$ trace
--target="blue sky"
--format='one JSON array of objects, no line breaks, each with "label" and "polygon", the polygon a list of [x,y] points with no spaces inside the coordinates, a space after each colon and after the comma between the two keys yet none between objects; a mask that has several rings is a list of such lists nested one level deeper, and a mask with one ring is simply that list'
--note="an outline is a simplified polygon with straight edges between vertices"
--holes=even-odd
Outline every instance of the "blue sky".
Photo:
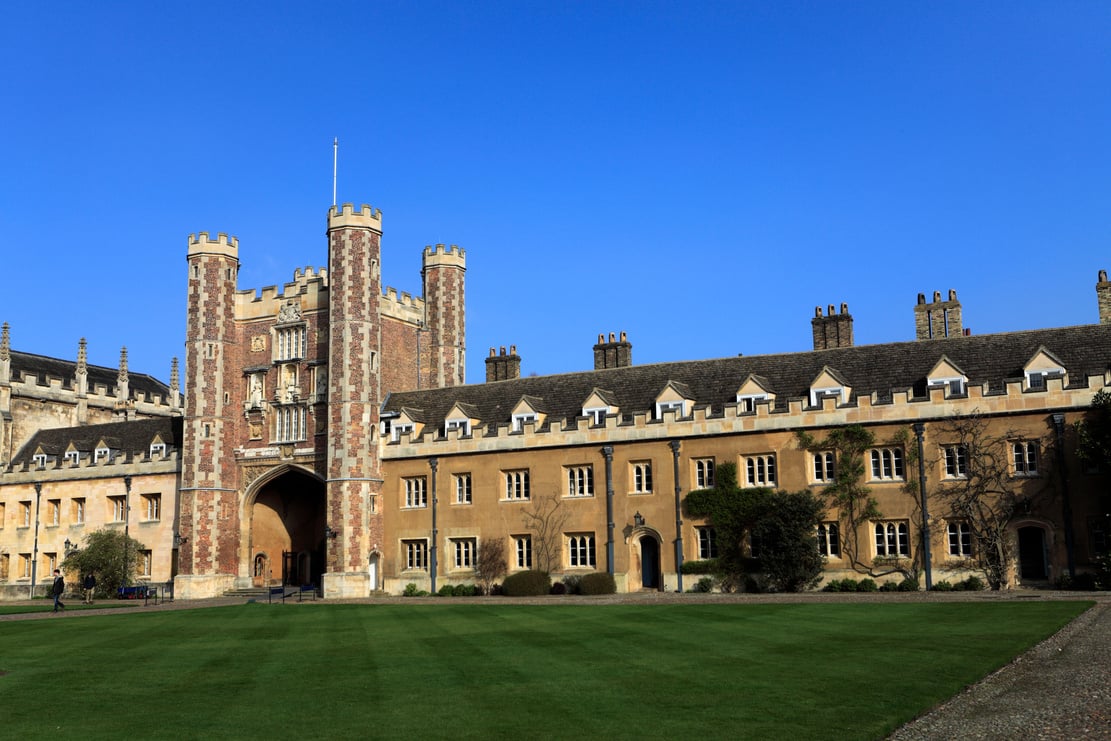
[{"label": "blue sky", "polygon": [[1111,4],[1095,2],[783,2],[133,3],[5,3],[0,9],[0,222],[3,262],[0,320],[9,322],[16,349],[74,359],[79,337],[89,338],[91,362],[114,366],[126,344],[132,370],[168,379],[170,358],[184,354],[186,238],[193,231],[227,232],[240,238],[240,289],[289,282],[296,267],[326,265],[325,217],[332,198],[332,137],[340,139],[338,198],[383,210],[383,283],[417,294],[423,245],[454,242],[467,250],[467,380],[481,383],[488,347],[517,344],[525,375],[590,369],[597,333],[627,331],[636,363],[808,350],[814,306],[848,302],[858,345],[912,339],[916,294],[956,289],[974,334],[1096,322],[1096,271],[1111,266]]}]

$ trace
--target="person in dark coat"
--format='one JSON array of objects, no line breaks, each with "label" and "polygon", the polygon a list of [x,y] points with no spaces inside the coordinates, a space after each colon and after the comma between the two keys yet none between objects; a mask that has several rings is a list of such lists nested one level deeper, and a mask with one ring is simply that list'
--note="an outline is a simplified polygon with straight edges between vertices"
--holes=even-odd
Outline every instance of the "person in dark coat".
[{"label": "person in dark coat", "polygon": [[90,571],[85,577],[83,581],[83,589],[84,591],[83,600],[85,604],[93,604],[93,600],[96,584],[95,575]]},{"label": "person in dark coat", "polygon": [[65,605],[60,601],[65,588],[65,582],[58,569],[54,569],[54,580],[51,592],[54,602],[53,612],[57,612],[65,609]]}]

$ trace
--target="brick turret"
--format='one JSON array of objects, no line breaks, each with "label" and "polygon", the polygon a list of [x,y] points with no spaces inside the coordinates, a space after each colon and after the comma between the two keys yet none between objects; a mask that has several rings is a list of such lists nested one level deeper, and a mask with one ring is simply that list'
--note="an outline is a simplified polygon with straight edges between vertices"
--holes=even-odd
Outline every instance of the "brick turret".
[{"label": "brick turret", "polygon": [[451,387],[465,384],[465,251],[454,245],[448,247],[438,244],[424,249],[422,272],[425,307],[425,326],[430,338],[430,363],[429,384],[434,387]]}]

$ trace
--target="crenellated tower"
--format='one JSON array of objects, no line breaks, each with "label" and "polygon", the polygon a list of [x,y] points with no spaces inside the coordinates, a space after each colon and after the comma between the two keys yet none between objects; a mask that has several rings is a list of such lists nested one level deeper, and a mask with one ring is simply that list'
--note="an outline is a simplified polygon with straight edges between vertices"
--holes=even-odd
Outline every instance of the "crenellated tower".
[{"label": "crenellated tower", "polygon": [[424,248],[422,274],[425,303],[425,328],[428,332],[430,348],[429,387],[451,387],[465,384],[465,251],[454,245],[438,244]]},{"label": "crenellated tower", "polygon": [[226,402],[227,364],[237,341],[234,313],[238,267],[238,240],[221,233],[213,239],[206,232],[189,236],[187,253],[188,279],[185,373],[187,394],[185,398],[179,532],[183,539],[180,554],[179,587],[184,598],[212,596],[230,587],[236,574],[239,516],[232,422]]},{"label": "crenellated tower", "polygon": [[326,514],[329,531],[337,534],[327,540],[327,573],[323,575],[325,596],[366,595],[371,587],[368,561],[373,544],[384,543],[380,509],[373,506],[381,491],[382,481],[377,441],[381,387],[380,367],[382,346],[380,245],[381,235],[381,212],[366,205],[356,210],[351,203],[329,210],[327,229],[329,248],[329,323]]}]

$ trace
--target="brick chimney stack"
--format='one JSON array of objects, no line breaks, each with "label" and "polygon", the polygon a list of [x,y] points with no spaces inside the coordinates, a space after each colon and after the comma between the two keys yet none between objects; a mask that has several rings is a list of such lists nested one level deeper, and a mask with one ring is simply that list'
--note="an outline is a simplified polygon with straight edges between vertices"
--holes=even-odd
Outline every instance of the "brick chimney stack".
[{"label": "brick chimney stack", "polygon": [[598,343],[593,347],[594,357],[594,370],[627,367],[632,366],[631,352],[632,346],[627,339],[626,332],[622,331],[618,340],[614,333],[610,333],[608,342],[606,342],[604,334],[598,334]]},{"label": "brick chimney stack", "polygon": [[515,345],[511,345],[507,354],[505,346],[501,346],[500,354],[496,354],[495,348],[490,348],[490,353],[486,360],[486,382],[516,379],[520,378],[521,358],[517,353]]},{"label": "brick chimney stack", "polygon": [[848,312],[846,303],[842,303],[840,307],[840,313],[835,313],[835,307],[831,303],[828,307],[828,315],[823,316],[821,306],[815,307],[815,316],[812,320],[813,342],[814,350],[821,350],[853,346],[853,318]]}]

